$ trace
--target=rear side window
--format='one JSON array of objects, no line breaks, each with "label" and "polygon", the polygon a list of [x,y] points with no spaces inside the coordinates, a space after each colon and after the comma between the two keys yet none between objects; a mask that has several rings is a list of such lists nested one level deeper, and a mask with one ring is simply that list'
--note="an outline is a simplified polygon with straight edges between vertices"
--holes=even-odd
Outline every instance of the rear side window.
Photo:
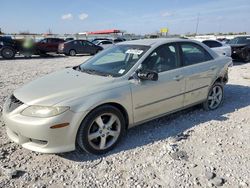
[{"label": "rear side window", "polygon": [[110,41],[103,41],[99,44],[112,44],[112,42]]},{"label": "rear side window", "polygon": [[212,59],[211,55],[202,47],[196,44],[192,43],[184,43],[180,45],[182,53],[182,57],[184,66],[186,66],[191,65],[208,61]]},{"label": "rear side window", "polygon": [[222,44],[216,41],[208,40],[201,42],[203,43],[209,47],[211,48],[222,47]]},{"label": "rear side window", "polygon": [[56,43],[63,42],[63,41],[64,40],[55,38],[51,40]]}]

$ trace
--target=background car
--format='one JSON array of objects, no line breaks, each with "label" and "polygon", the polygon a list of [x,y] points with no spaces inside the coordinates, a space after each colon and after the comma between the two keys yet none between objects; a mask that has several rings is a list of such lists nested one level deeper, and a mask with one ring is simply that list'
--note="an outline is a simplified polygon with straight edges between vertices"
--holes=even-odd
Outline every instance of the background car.
[{"label": "background car", "polygon": [[231,46],[232,50],[232,58],[236,60],[244,61],[245,62],[249,62],[250,60],[250,36],[240,36],[242,37],[237,37],[229,41],[228,44]]},{"label": "background car", "polygon": [[66,55],[75,56],[77,54],[89,54],[93,55],[104,49],[100,46],[98,46],[86,40],[72,40],[70,41],[59,44],[58,48],[58,52]]},{"label": "background car", "polygon": [[111,40],[95,40],[93,43],[96,45],[101,47],[105,49],[106,48],[110,47],[110,46],[114,45],[114,42]]},{"label": "background car", "polygon": [[123,38],[117,38],[113,40],[115,44],[116,43],[123,42],[127,40]]},{"label": "background car", "polygon": [[95,41],[106,40],[112,40],[108,38],[96,38],[91,41],[93,44]]},{"label": "background car", "polygon": [[213,50],[220,55],[224,55],[230,57],[231,57],[231,49],[230,45],[224,44],[221,42],[217,40],[213,40],[209,39],[210,40],[202,40],[201,42],[209,47]]},{"label": "background car", "polygon": [[66,42],[62,39],[58,38],[46,38],[39,41],[40,42],[35,43],[35,48],[36,54],[42,55],[46,55],[46,53],[53,52],[58,52],[58,48],[59,44],[64,43],[62,42]]}]

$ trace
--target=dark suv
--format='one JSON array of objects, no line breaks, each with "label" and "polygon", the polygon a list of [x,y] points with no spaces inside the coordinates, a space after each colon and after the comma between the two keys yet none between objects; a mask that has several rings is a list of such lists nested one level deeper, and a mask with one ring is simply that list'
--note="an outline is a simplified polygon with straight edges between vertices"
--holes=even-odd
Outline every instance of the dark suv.
[{"label": "dark suv", "polygon": [[35,44],[36,52],[37,53],[41,55],[43,55],[49,52],[56,52],[58,51],[58,47],[60,43],[66,42],[62,39],[58,38],[46,38],[41,40]]},{"label": "dark suv", "polygon": [[237,37],[229,41],[228,44],[231,46],[232,50],[232,58],[236,60],[242,60],[246,62],[249,62],[250,60],[250,36],[239,36],[241,37]]}]

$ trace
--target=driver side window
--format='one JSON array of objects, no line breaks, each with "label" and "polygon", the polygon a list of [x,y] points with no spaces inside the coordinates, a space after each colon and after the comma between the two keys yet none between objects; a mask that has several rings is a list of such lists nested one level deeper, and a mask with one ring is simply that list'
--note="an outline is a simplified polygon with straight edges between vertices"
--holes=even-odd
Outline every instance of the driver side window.
[{"label": "driver side window", "polygon": [[165,44],[155,49],[145,60],[142,64],[142,69],[147,70],[154,71],[158,73],[174,69],[179,67],[180,63],[179,65],[177,46],[174,44]]}]

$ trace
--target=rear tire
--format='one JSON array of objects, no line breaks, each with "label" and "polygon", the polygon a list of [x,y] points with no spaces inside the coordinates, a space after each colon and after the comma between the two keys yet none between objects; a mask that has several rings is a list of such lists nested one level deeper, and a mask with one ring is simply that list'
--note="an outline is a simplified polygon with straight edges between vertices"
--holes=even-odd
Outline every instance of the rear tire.
[{"label": "rear tire", "polygon": [[224,96],[224,88],[222,83],[216,82],[210,89],[208,93],[207,99],[206,100],[203,104],[203,108],[208,111],[210,110],[214,110],[216,109],[222,104]]},{"label": "rear tire", "polygon": [[1,51],[1,56],[5,59],[13,59],[14,58],[16,53],[14,49],[10,47],[3,47]]},{"label": "rear tire", "polygon": [[78,131],[76,141],[78,145],[81,149],[93,154],[99,155],[107,152],[114,148],[124,134],[125,132],[125,120],[123,114],[116,108],[110,105],[105,105],[93,110],[93,111],[88,114],[81,124]]},{"label": "rear tire", "polygon": [[69,51],[69,55],[72,56],[76,56],[76,51],[72,49],[72,50]]},{"label": "rear tire", "polygon": [[41,51],[39,51],[38,53],[40,57],[46,57],[49,56],[45,53],[47,52]]}]

